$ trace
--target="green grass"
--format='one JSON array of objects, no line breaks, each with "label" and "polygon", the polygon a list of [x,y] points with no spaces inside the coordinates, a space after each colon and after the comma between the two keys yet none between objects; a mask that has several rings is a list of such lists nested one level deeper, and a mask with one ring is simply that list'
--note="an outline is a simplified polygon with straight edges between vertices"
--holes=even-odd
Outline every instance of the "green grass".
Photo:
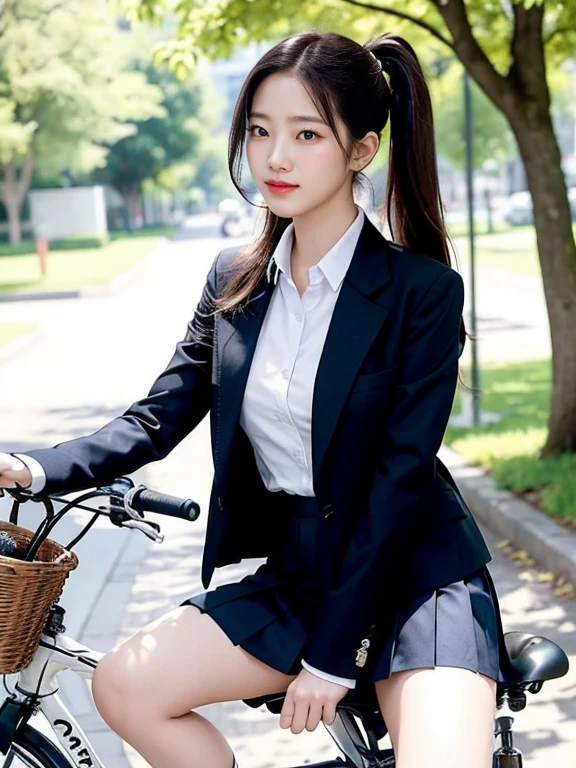
[{"label": "green grass", "polygon": [[[466,221],[448,223],[448,229],[451,237],[467,237],[468,233],[468,222]],[[488,227],[486,217],[482,215],[482,218],[477,217],[475,223],[475,235],[481,235],[488,234]],[[493,229],[493,233],[500,233],[509,231],[516,228],[511,225],[503,221],[494,222]]]},{"label": "green grass", "polygon": [[39,261],[31,243],[27,252],[17,255],[8,255],[2,250],[11,246],[0,247],[0,292],[35,292],[65,290],[73,290],[89,285],[105,285],[124,272],[128,270],[149,253],[167,236],[173,232],[175,228],[157,228],[150,230],[142,230],[132,234],[115,234],[108,245],[102,247],[48,252],[47,277],[43,282],[40,274]]},{"label": "green grass", "polygon": [[[478,234],[475,240],[475,263],[482,267],[498,268],[520,274],[539,276],[541,273],[536,244],[536,234],[533,226],[503,228],[493,234]],[[458,253],[459,260],[462,265],[467,265],[469,261],[469,243],[466,235],[453,235],[453,241]],[[573,229],[576,238],[576,222]]]},{"label": "green grass", "polygon": [[[498,423],[484,425],[478,428],[460,428],[449,426],[445,438],[445,443],[473,463],[488,470],[498,486],[522,495],[526,494],[529,500],[550,516],[576,524],[576,456],[570,453],[540,461],[538,454],[546,439],[551,383],[551,363],[549,359],[503,365],[494,363],[483,366],[481,386],[482,392],[480,400],[482,411],[498,412],[502,417]],[[466,385],[471,386],[470,372],[462,365],[461,376]],[[454,415],[460,411],[460,399],[463,389],[460,385],[454,407]]]},{"label": "green grass", "polygon": [[33,330],[36,326],[30,324],[14,323],[0,323],[0,347]]}]

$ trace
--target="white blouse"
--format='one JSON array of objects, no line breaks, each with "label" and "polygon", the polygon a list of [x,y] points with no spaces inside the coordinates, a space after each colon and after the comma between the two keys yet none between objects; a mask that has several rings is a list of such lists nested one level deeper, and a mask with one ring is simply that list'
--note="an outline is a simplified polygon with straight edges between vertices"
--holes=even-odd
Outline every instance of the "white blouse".
[{"label": "white blouse", "polygon": [[335,305],[364,222],[365,212],[358,206],[358,216],[334,246],[308,271],[309,283],[301,297],[292,278],[290,264],[294,227],[292,222],[284,232],[270,260],[270,267],[276,267],[276,285],[260,333],[249,373],[239,421],[254,448],[257,466],[266,488],[270,491],[283,490],[291,494],[314,496],[312,477],[311,424],[313,391],[318,365]]}]

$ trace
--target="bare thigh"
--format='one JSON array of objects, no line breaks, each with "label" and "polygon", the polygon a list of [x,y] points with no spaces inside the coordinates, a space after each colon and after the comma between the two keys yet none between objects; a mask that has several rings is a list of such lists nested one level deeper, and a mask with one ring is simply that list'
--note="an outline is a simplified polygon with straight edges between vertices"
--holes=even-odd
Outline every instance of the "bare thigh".
[{"label": "bare thigh", "polygon": [[99,662],[93,678],[93,692],[96,704],[103,716],[147,710],[163,717],[178,717],[200,706],[218,702],[235,700],[284,691],[294,678],[272,669],[233,644],[208,614],[202,614],[195,606],[185,606],[176,609],[152,623],[112,650]]},{"label": "bare thigh", "polygon": [[395,752],[397,768],[429,768],[434,765],[446,768],[492,768],[494,718],[496,710],[496,683],[487,677],[468,670],[450,667],[436,667],[395,673],[388,679],[376,682],[376,690],[381,711],[388,728]]}]

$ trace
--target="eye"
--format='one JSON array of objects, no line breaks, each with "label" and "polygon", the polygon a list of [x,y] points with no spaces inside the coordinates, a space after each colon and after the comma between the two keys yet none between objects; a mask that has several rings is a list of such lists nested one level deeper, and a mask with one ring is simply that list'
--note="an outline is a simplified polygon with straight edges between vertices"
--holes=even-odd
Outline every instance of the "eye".
[{"label": "eye", "polygon": [[247,132],[253,136],[260,137],[262,137],[262,134],[257,134],[251,133],[256,129],[266,132],[264,128],[260,126],[256,125],[252,125],[247,128]]},{"label": "eye", "polygon": [[306,139],[306,141],[310,141],[312,139],[311,138],[316,137],[320,138],[319,134],[312,130],[305,130],[301,131],[301,134],[307,134],[311,137]]}]

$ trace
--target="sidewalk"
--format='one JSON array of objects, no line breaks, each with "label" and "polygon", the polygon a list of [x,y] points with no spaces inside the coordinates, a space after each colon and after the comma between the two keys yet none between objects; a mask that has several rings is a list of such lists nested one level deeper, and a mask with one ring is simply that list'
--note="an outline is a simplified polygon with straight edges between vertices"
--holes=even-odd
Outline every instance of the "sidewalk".
[{"label": "sidewalk", "polygon": [[[3,305],[0,311],[15,322],[25,316],[43,327],[39,340],[4,362],[0,388],[1,450],[23,450],[46,445],[95,430],[144,393],[167,362],[195,306],[211,262],[224,243],[208,235],[207,223],[195,222],[205,227],[195,239],[177,240],[149,263],[137,282],[130,284],[121,294],[68,301],[31,302]],[[199,569],[212,471],[207,420],[163,462],[150,465],[141,473],[141,482],[174,495],[191,496],[201,503],[202,515],[196,524],[163,519],[164,544],[155,546],[136,532],[118,531],[102,522],[79,547],[81,566],[71,578],[65,594],[68,632],[102,652],[200,588]],[[491,570],[501,599],[505,627],[545,634],[560,643],[571,656],[573,670],[567,678],[546,684],[536,700],[530,695],[528,708],[516,716],[520,748],[524,751],[526,768],[573,768],[575,744],[576,601],[554,599],[547,584],[537,583],[533,569],[520,569],[499,555],[496,537],[486,532],[494,560]],[[206,708],[205,714],[226,732],[243,768],[264,768],[332,757],[337,753],[328,736],[320,731],[295,737],[277,728],[277,717],[235,703]],[[507,286],[486,278],[479,280],[479,314],[483,321],[483,356],[504,354],[535,333],[545,341],[546,329],[535,327],[536,310],[531,298],[528,305]],[[68,677],[63,691],[108,768],[143,766],[144,762],[107,730],[94,710],[83,681]],[[241,576],[250,563],[220,571],[216,583]],[[67,529],[57,539],[69,541],[82,519],[80,515],[66,522]],[[0,499],[0,514],[6,513]]]}]

